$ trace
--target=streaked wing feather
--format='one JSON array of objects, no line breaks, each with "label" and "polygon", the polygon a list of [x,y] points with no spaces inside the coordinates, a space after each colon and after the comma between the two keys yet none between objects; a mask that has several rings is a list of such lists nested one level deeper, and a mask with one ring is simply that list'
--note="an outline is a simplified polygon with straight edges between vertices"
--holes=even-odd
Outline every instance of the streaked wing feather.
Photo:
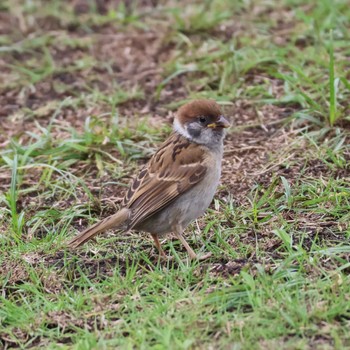
[{"label": "streaked wing feather", "polygon": [[132,213],[131,224],[133,226],[142,221],[148,218],[164,207],[168,204],[174,199],[175,199],[178,194],[173,191],[163,191],[160,193],[152,196],[152,198],[149,198],[138,203],[138,204],[135,208]]},{"label": "streaked wing feather", "polygon": [[202,180],[206,171],[206,167],[203,163],[204,159],[204,150],[196,145],[189,142],[186,138],[174,133],[160,148],[151,159],[147,168],[143,169],[138,176],[132,183],[124,199],[124,205],[132,209],[130,229],[138,223],[148,218],[169,204],[180,195]]}]

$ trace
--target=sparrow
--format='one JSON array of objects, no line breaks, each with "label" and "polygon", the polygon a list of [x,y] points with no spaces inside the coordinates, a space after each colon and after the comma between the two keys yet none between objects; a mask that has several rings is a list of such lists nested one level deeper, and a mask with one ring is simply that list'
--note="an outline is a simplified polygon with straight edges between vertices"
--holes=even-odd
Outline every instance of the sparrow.
[{"label": "sparrow", "polygon": [[204,213],[210,204],[213,198],[220,180],[223,151],[224,129],[229,127],[230,123],[224,117],[219,106],[214,100],[206,99],[198,99],[190,102],[180,107],[174,119],[172,133],[153,156],[132,182],[123,200],[121,208],[118,212],[104,219],[80,233],[68,243],[68,247],[75,248],[80,246],[98,234],[109,229],[118,229],[123,231],[134,230],[150,233],[161,256],[166,257],[158,238],[173,232],[186,249],[191,259],[196,259],[197,255],[188,244],[183,235],[184,229],[194,220]]}]

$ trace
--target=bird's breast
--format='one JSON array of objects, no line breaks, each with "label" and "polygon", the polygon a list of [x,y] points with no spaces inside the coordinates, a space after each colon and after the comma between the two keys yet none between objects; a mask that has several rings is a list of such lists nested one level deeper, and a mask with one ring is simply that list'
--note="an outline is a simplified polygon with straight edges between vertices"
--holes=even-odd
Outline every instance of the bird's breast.
[{"label": "bird's breast", "polygon": [[209,206],[213,198],[220,180],[221,168],[221,157],[213,157],[216,155],[212,155],[212,158],[208,158],[206,163],[207,169],[205,176],[199,183],[181,195],[166,207],[135,227],[136,229],[160,235],[172,232],[174,225],[181,225],[184,229],[192,221],[202,215]]}]

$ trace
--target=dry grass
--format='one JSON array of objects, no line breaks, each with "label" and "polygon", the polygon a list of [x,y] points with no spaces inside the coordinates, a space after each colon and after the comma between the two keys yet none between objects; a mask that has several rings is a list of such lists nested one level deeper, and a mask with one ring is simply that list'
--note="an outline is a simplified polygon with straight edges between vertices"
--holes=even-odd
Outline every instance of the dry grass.
[{"label": "dry grass", "polygon": [[[212,2],[104,1],[44,1],[23,2],[18,0],[0,4],[0,156],[0,263],[1,267],[0,346],[6,348],[184,348],[341,349],[349,346],[349,252],[350,165],[348,31],[350,24],[350,13],[346,2],[313,1],[306,5],[295,1],[242,3],[218,0]],[[134,232],[121,236],[111,232],[81,250],[73,252],[65,250],[65,242],[71,235],[117,209],[131,176],[149,157],[169,132],[175,109],[185,101],[197,97],[212,97],[219,101],[233,125],[226,138],[222,182],[215,200],[207,214],[188,229],[188,237],[196,252],[212,251],[213,257],[204,263],[188,262],[183,248],[172,236],[163,241],[166,249],[175,259],[166,263],[158,262],[155,248],[148,236]],[[330,80],[330,44],[334,47],[335,81]],[[329,110],[334,110],[337,121],[332,125]],[[336,85],[336,101],[331,96],[331,84]],[[329,38],[333,28],[333,43]]]}]

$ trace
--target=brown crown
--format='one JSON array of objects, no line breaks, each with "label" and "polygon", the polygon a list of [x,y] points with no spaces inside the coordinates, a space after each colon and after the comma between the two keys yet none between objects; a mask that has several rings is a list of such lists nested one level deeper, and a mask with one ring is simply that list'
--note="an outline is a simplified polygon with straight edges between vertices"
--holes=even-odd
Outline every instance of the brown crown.
[{"label": "brown crown", "polygon": [[214,100],[204,99],[198,99],[200,100],[195,100],[185,104],[180,108],[177,113],[177,118],[181,124],[187,123],[200,116],[205,116],[210,117],[210,119],[214,121],[219,118],[222,113],[220,107]]}]

